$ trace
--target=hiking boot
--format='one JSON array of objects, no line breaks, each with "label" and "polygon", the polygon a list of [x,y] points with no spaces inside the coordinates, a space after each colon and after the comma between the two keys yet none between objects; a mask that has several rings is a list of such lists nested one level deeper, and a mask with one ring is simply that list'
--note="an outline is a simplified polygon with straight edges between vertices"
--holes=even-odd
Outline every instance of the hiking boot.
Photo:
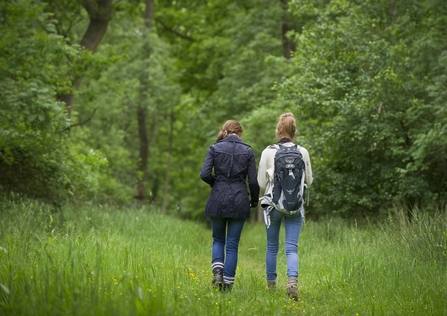
[{"label": "hiking boot", "polygon": [[276,290],[276,281],[267,281],[267,290]]},{"label": "hiking boot", "polygon": [[213,287],[217,288],[220,290],[221,290],[223,283],[223,269],[219,268],[215,268],[213,271],[214,275],[212,282]]},{"label": "hiking boot", "polygon": [[297,285],[293,285],[289,284],[287,287],[287,294],[289,297],[290,298],[295,300],[296,301],[298,300],[298,296],[297,291],[298,293]]},{"label": "hiking boot", "polygon": [[223,291],[226,292],[230,292],[232,290],[233,286],[233,284],[229,284],[225,283],[223,285]]}]

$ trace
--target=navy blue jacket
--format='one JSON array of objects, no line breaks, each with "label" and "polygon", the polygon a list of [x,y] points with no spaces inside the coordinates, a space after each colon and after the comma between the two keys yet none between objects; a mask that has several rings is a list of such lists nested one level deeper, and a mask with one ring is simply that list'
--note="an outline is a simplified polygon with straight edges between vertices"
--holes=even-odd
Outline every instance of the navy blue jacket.
[{"label": "navy blue jacket", "polygon": [[[257,179],[256,163],[252,148],[235,135],[230,135],[210,146],[204,162],[201,169],[200,176],[202,180],[209,184],[212,188],[205,209],[205,215],[212,217],[241,218],[250,218],[250,201],[257,203],[259,196],[259,187]],[[246,179],[248,179],[249,194],[247,188]],[[214,168],[214,174],[211,172]]]}]

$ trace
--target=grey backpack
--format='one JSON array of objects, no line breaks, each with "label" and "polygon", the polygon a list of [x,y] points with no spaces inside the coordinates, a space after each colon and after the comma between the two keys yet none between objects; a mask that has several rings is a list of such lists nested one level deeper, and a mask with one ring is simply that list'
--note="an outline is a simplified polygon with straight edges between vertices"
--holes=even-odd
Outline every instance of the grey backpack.
[{"label": "grey backpack", "polygon": [[304,161],[298,145],[294,145],[290,147],[279,144],[276,144],[277,151],[274,160],[274,167],[275,165],[273,184],[273,195],[267,195],[262,198],[261,205],[265,210],[270,206],[286,214],[291,215],[296,213],[300,210],[304,203],[304,197],[306,186],[304,179],[305,177],[305,163]]}]

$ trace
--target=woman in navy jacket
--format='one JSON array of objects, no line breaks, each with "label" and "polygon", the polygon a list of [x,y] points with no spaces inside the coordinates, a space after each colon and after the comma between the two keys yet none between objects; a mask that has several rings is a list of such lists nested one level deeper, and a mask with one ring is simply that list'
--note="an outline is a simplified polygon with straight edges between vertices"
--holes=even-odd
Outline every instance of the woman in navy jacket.
[{"label": "woman in navy jacket", "polygon": [[[211,266],[214,276],[212,284],[218,288],[227,291],[231,290],[234,283],[238,258],[238,246],[245,220],[250,217],[250,207],[257,207],[259,195],[259,186],[257,180],[256,162],[252,148],[240,139],[243,132],[241,124],[234,120],[227,120],[219,132],[215,143],[210,146],[204,162],[201,169],[200,176],[202,180],[210,185],[212,189],[205,207],[205,216],[210,216],[213,241]],[[249,193],[246,183],[248,177]]]}]

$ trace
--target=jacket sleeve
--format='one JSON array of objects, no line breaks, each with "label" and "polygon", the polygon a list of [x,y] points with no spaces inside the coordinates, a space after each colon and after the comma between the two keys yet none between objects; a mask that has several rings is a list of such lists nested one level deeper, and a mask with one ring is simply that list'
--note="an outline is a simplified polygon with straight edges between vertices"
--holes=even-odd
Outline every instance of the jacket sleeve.
[{"label": "jacket sleeve", "polygon": [[261,155],[258,171],[258,175],[257,177],[259,185],[261,189],[266,190],[267,185],[269,181],[273,178],[273,173],[274,169],[273,162],[274,156],[276,152],[275,148],[266,147],[263,151]]},{"label": "jacket sleeve", "polygon": [[214,165],[214,150],[212,146],[211,146],[208,151],[203,164],[201,168],[200,175],[201,179],[212,187],[215,181],[215,177],[212,173],[212,172]]},{"label": "jacket sleeve", "polygon": [[249,153],[248,176],[248,180],[250,192],[250,200],[253,204],[255,202],[257,203],[259,198],[259,194],[260,190],[257,178],[256,163],[254,154],[252,149],[250,147]]},{"label": "jacket sleeve", "polygon": [[309,154],[306,148],[301,147],[300,149],[302,153],[304,162],[305,162],[306,167],[305,172],[305,179],[307,186],[309,186],[311,185],[313,181],[313,177],[311,164]]}]

